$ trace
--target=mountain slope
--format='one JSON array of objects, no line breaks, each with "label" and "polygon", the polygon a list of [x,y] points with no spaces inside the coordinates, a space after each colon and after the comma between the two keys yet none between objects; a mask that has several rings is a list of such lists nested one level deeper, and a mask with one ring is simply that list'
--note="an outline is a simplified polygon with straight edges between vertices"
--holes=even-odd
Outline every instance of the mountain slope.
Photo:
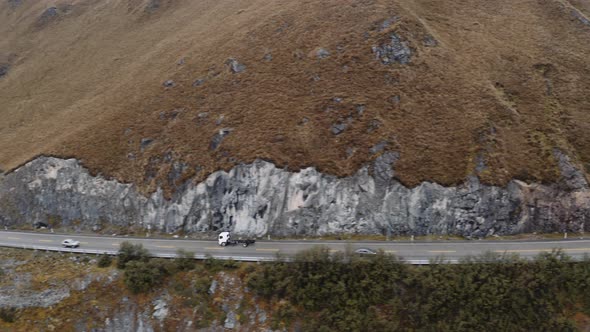
[{"label": "mountain slope", "polygon": [[65,1],[9,1],[0,2],[0,63],[6,73],[0,78],[0,168],[10,170],[40,154],[77,157],[95,173],[102,173],[151,191],[160,186],[172,190],[190,178],[198,182],[214,171],[261,158],[295,170],[308,165],[338,176],[350,175],[388,149],[399,153],[394,175],[410,187],[429,180],[447,185],[458,183],[473,173],[487,183],[503,185],[513,178],[551,183],[560,176],[554,149],[565,152],[574,161],[585,166],[590,162],[589,108],[590,75],[590,9],[586,1],[451,1],[406,0],[248,1],[133,0],[110,2],[91,0]]}]

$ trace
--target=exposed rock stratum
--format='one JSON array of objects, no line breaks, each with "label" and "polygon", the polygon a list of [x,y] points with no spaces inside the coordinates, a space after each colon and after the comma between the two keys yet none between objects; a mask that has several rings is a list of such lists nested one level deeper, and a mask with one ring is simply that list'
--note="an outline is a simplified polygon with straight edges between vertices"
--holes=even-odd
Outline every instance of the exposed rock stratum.
[{"label": "exposed rock stratum", "polygon": [[565,154],[554,151],[562,173],[562,181],[549,185],[512,181],[505,187],[483,185],[474,175],[461,185],[452,187],[426,182],[410,189],[397,181],[391,164],[397,160],[396,153],[384,152],[371,167],[364,167],[353,176],[341,178],[320,173],[314,167],[292,172],[277,167],[272,163],[259,160],[251,164],[239,165],[228,172],[220,171],[211,174],[205,181],[196,184],[188,183],[168,201],[160,189],[147,197],[139,193],[134,185],[92,176],[77,160],[41,157],[6,175],[0,182],[0,221],[8,226],[41,222],[61,226],[74,226],[89,230],[99,230],[115,226],[127,229],[190,233],[229,230],[241,235],[262,236],[269,234],[282,236],[339,234],[346,233],[399,235],[450,234],[468,237],[482,237],[497,234],[513,234],[525,232],[580,232],[590,230],[590,226],[585,221],[590,214],[590,193],[586,180]]}]

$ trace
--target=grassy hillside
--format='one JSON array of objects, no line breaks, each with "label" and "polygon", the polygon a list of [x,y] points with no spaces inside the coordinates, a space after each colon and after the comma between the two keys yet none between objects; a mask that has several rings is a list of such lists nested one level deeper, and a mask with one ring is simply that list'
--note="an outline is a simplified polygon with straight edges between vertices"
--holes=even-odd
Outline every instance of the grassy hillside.
[{"label": "grassy hillside", "polygon": [[[396,166],[396,177],[410,186],[426,180],[447,184],[460,183],[468,174],[477,174],[488,183],[502,184],[512,178],[549,182],[559,177],[552,150],[559,147],[581,165],[590,166],[590,95],[590,5],[585,1],[550,0],[450,1],[415,0],[237,1],[142,0],[108,1],[87,0],[51,1],[9,0],[0,2],[0,82],[0,169],[9,170],[40,154],[78,157],[95,172],[138,184],[145,190],[153,190],[157,185],[173,188],[189,178],[203,179],[208,173],[262,157],[292,169],[312,165],[335,175],[346,176],[377,156],[369,148],[380,142],[387,142],[387,149],[401,152]],[[397,53],[396,57],[384,58],[381,49]]]}]

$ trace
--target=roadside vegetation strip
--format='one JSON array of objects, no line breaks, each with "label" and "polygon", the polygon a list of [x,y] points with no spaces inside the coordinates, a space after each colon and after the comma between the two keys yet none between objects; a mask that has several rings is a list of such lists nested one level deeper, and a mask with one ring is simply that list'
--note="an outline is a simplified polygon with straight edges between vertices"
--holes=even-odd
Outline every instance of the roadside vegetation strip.
[{"label": "roadside vegetation strip", "polygon": [[[540,254],[532,260],[520,258],[516,255],[488,253],[459,260],[459,265],[439,264],[412,267],[399,258],[381,251],[373,255],[359,255],[351,250],[334,253],[327,247],[318,246],[298,253],[287,263],[277,255],[277,260],[259,264],[240,265],[232,259],[220,261],[207,254],[199,270],[209,273],[238,269],[241,279],[253,293],[269,304],[272,328],[289,328],[296,324],[305,331],[389,331],[393,330],[490,331],[522,331],[531,330],[572,331],[576,329],[576,315],[590,315],[590,257],[575,263],[571,258],[560,250]],[[160,286],[179,272],[197,268],[192,261],[194,253],[178,250],[174,261],[148,257],[150,253],[139,244],[124,243],[119,251],[118,267],[124,271],[124,283],[132,293],[147,293]],[[443,259],[439,258],[432,263],[442,263]]]},{"label": "roadside vegetation strip", "polygon": [[349,253],[331,254],[327,248],[317,248],[299,253],[289,265],[278,262],[260,264],[247,278],[249,287],[259,296],[275,304],[271,317],[281,317],[285,326],[298,319],[302,324],[301,329],[312,331],[389,331],[398,330],[467,331],[576,331],[575,318],[580,315],[590,316],[590,256],[576,262],[561,250],[542,253],[531,260],[513,255],[488,253],[459,260],[459,265],[437,264],[422,266],[411,266],[382,252],[371,257],[358,257]]}]

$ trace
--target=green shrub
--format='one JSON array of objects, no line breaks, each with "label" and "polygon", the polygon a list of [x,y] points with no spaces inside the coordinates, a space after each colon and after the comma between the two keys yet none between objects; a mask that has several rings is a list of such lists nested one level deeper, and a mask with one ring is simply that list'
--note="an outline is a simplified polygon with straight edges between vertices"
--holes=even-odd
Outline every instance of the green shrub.
[{"label": "green shrub", "polygon": [[127,263],[133,261],[141,261],[145,262],[149,260],[150,254],[148,250],[144,248],[142,244],[133,244],[127,241],[121,243],[120,248],[118,254],[117,268],[124,269]]},{"label": "green shrub", "polygon": [[101,255],[100,256],[97,262],[97,266],[101,268],[103,268],[110,267],[112,263],[112,257],[109,255],[105,253]]},{"label": "green shrub", "polygon": [[163,258],[153,258],[149,260],[151,261],[150,262],[155,265],[159,268],[162,274],[167,276],[176,274],[178,271],[177,265],[174,260]]},{"label": "green shrub", "polygon": [[[436,264],[424,266],[411,266],[381,252],[369,259],[358,258],[348,253],[332,254],[325,248],[315,248],[298,255],[293,263],[277,262],[263,263],[245,277],[248,287],[275,304],[271,313],[273,327],[289,323],[295,315],[301,319],[303,330],[316,331],[477,331],[574,331],[573,314],[582,311],[588,315],[590,310],[590,260],[574,262],[560,251],[539,255],[533,262],[516,257],[489,254],[463,259],[460,264]],[[277,299],[287,300],[293,307],[282,303]]]},{"label": "green shrub", "polygon": [[195,258],[195,253],[193,252],[187,251],[183,249],[179,249],[176,254],[177,256],[175,260],[177,268],[181,271],[186,271],[194,269],[196,264]]},{"label": "green shrub", "polygon": [[231,259],[224,260],[222,264],[224,268],[231,269],[235,269],[239,267],[239,263],[234,260],[230,258]]},{"label": "green shrub", "polygon": [[13,323],[16,319],[16,309],[14,308],[0,308],[0,319],[5,322],[8,323]]},{"label": "green shrub", "polygon": [[198,276],[194,281],[194,282],[193,286],[196,293],[199,294],[203,295],[208,294],[208,292],[211,286],[212,281],[210,276],[206,275],[202,276]]},{"label": "green shrub", "polygon": [[166,269],[161,266],[157,261],[147,261],[133,260],[126,263],[125,267],[124,282],[128,289],[133,293],[144,293],[161,284],[166,274]]},{"label": "green shrub", "polygon": [[207,253],[206,255],[205,253],[205,258],[204,263],[206,267],[209,267],[215,265],[219,261],[216,259],[211,255]]},{"label": "green shrub", "polygon": [[221,260],[215,258],[208,254],[206,254],[206,257],[204,261],[204,267],[208,272],[213,273],[223,270],[224,266],[224,262]]}]

